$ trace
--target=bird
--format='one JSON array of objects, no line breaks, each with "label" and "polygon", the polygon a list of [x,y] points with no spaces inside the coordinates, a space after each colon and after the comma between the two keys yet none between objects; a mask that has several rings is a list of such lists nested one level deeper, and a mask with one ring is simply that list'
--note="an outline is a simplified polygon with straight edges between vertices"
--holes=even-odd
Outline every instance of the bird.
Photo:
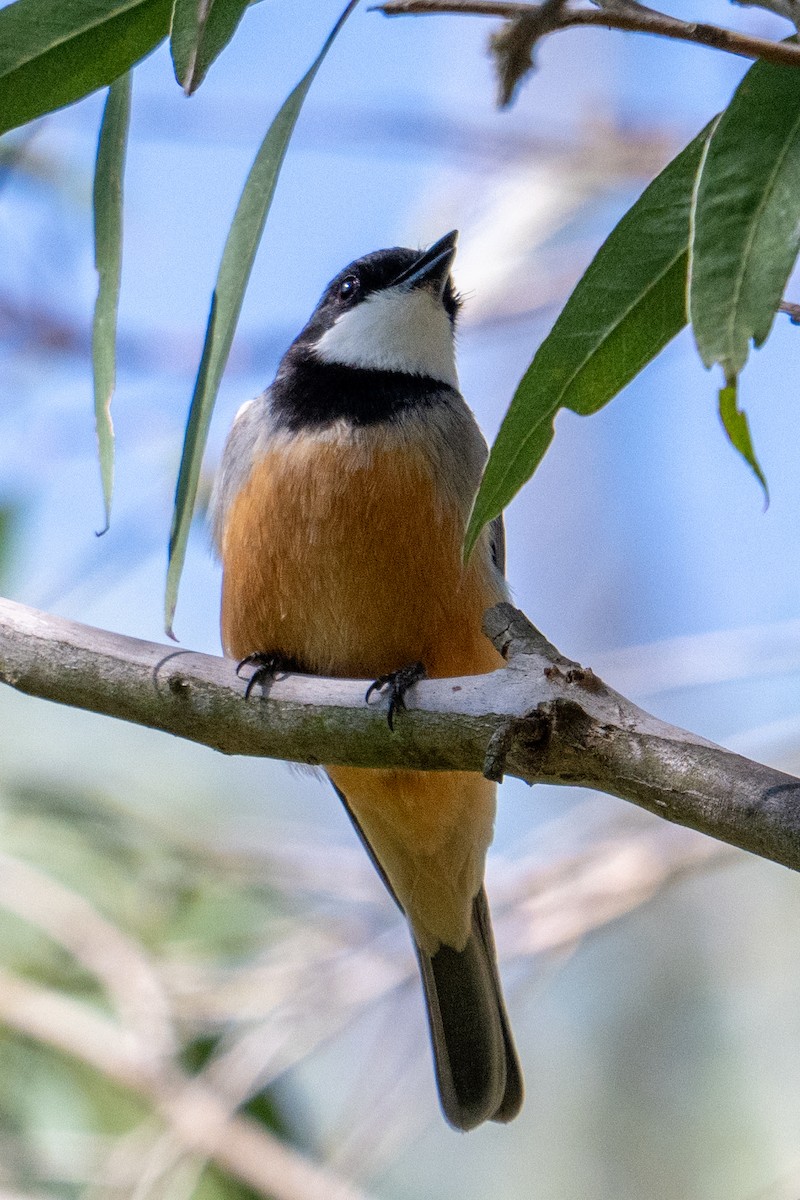
[{"label": "bird", "polygon": [[[417,680],[490,673],[505,663],[481,629],[484,611],[508,598],[502,517],[485,528],[466,563],[461,553],[466,527],[487,454],[486,443],[458,385],[454,335],[461,301],[451,277],[459,233],[452,231],[423,251],[395,246],[353,260],[329,283],[306,325],[282,357],[272,386],[240,408],[227,438],[210,502],[213,535],[222,564],[221,635],[225,655],[255,667],[247,688],[285,669],[332,677],[373,679],[365,703],[382,693],[390,727],[402,718],[406,693]],[[407,920],[419,964],[440,1102],[447,1123],[467,1132],[487,1120],[505,1123],[516,1117],[523,1103],[522,1073],[503,997],[483,876],[495,817],[496,785],[475,772],[352,768],[332,765],[324,769],[382,880]]]}]

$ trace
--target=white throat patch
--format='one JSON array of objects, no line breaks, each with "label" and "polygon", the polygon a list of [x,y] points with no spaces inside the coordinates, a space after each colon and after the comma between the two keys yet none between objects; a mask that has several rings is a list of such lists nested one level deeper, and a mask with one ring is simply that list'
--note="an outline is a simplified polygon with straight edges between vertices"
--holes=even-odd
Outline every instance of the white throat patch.
[{"label": "white throat patch", "polygon": [[323,334],[313,348],[317,357],[324,361],[357,368],[394,371],[427,376],[458,389],[452,325],[441,301],[425,288],[406,290],[399,286],[378,291],[339,317],[333,326]]}]

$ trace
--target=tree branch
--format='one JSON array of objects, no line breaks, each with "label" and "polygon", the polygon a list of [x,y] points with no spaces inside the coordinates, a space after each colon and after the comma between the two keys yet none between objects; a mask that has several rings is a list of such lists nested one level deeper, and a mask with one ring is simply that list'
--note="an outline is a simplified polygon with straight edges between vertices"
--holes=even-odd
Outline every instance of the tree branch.
[{"label": "tree branch", "polygon": [[620,0],[598,9],[572,8],[563,3],[545,0],[540,4],[521,3],[516,0],[390,0],[375,8],[387,16],[450,14],[503,18],[512,23],[493,39],[492,47],[497,57],[501,84],[500,103],[508,105],[521,78],[532,66],[531,53],[536,42],[545,35],[564,29],[589,26],[650,34],[690,42],[752,59],[761,59],[776,65],[800,67],[800,45],[752,36],[709,24],[685,21],[640,5],[630,0]]},{"label": "tree branch", "polygon": [[472,770],[500,779],[505,771],[526,781],[587,787],[616,795],[658,815],[787,866],[800,870],[800,781],[657,719],[609,688],[591,672],[563,658],[511,605],[499,605],[487,614],[485,630],[508,661],[508,667],[488,675],[419,683],[409,696],[408,710],[390,733],[382,704],[364,703],[365,682],[292,675],[273,682],[265,698],[243,701],[244,686],[231,661],[134,639],[65,620],[5,600],[0,602],[0,680],[26,693],[169,732],[231,754],[266,756],[305,763],[434,770]]}]

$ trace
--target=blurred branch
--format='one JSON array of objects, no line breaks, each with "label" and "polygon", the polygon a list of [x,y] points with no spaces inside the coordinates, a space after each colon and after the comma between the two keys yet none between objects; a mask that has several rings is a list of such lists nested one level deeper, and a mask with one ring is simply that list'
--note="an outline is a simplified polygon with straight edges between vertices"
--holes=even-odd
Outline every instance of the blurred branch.
[{"label": "blurred branch", "polygon": [[269,1132],[262,1125],[243,1115],[230,1116],[225,1103],[191,1079],[185,1079],[183,1090],[160,1104],[159,1110],[188,1150],[213,1159],[220,1167],[270,1200],[369,1200],[360,1188],[322,1166],[314,1163]]},{"label": "blurred branch", "polygon": [[435,14],[473,15],[506,19],[509,23],[492,41],[500,82],[500,104],[508,104],[522,78],[533,67],[532,52],[537,42],[544,36],[564,29],[589,26],[650,34],[690,42],[752,59],[761,59],[776,65],[800,66],[800,45],[772,41],[704,23],[683,21],[639,4],[632,0],[617,0],[598,9],[572,8],[558,0],[544,0],[539,5],[505,0],[390,0],[376,9],[388,16]]},{"label": "blurred branch", "polygon": [[143,1061],[134,1041],[124,1036],[118,1024],[87,1005],[64,994],[38,985],[0,969],[0,1023],[28,1038],[45,1043],[60,1052],[80,1060],[123,1087],[138,1091],[145,1087],[150,1065]]},{"label": "blurred branch", "polygon": [[[355,1020],[363,1010],[412,982],[417,971],[411,945],[399,921],[377,936],[327,917],[317,924],[305,914],[301,926],[271,944],[266,958],[232,975],[189,966],[171,977],[171,989],[179,1018],[205,1028],[229,1028],[243,1011],[250,1019],[211,1059],[202,1076],[217,1092],[242,1104]],[[573,950],[585,937],[641,905],[662,889],[693,872],[736,861],[736,851],[689,831],[658,823],[646,830],[606,835],[551,862],[539,853],[510,861],[493,857],[488,878],[501,963]],[[343,886],[349,895],[349,883],[343,875],[341,883],[330,879],[330,896],[338,900]],[[363,855],[352,864],[356,870],[372,870]],[[376,903],[384,908],[385,896],[376,890]]]},{"label": "blurred branch", "polygon": [[779,303],[779,311],[788,315],[792,324],[800,325],[800,303],[789,302],[784,300]]},{"label": "blurred branch", "polygon": [[84,898],[31,865],[0,852],[0,905],[20,918],[36,926],[70,953],[105,989],[115,1004],[123,1022],[148,1050],[155,1064],[168,1059],[174,1052],[176,1044],[169,1014],[169,1006],[159,977],[143,949],[114,925],[101,916]]},{"label": "blurred branch", "polygon": [[700,634],[684,635],[599,653],[594,660],[594,667],[603,677],[612,680],[615,687],[627,694],[652,696],[660,692],[677,689],[712,686],[737,680],[766,678],[800,673],[800,618],[735,629],[715,630]]},{"label": "blurred branch", "polygon": [[88,344],[88,337],[79,324],[41,306],[24,305],[5,293],[0,295],[0,340],[7,341],[13,345],[19,345],[27,350],[34,349],[41,352],[75,354],[84,351]]},{"label": "blurred branch", "polygon": [[13,175],[27,160],[32,142],[39,132],[39,126],[28,127],[19,137],[0,142],[0,192],[6,186]]},{"label": "blurred branch", "polygon": [[11,1191],[4,1188],[0,1187],[0,1200],[48,1200],[47,1196],[37,1191],[37,1194],[29,1193],[25,1193],[17,1191]]},{"label": "blurred branch", "polygon": [[229,753],[273,757],[297,762],[408,769],[481,771],[497,780],[506,772],[527,781],[587,787],[616,795],[658,815],[795,869],[800,869],[800,780],[733,753],[654,717],[606,686],[595,674],[562,657],[511,605],[499,605],[486,615],[486,631],[508,662],[508,668],[482,676],[426,681],[414,687],[408,710],[393,733],[388,729],[383,706],[364,703],[364,683],[294,675],[275,681],[261,701],[243,702],[243,685],[232,662],[127,637],[57,618],[9,601],[0,601],[0,680],[22,692],[163,730]]},{"label": "blurred branch", "polygon": [[[341,1178],[355,1167],[361,1175],[372,1173],[387,1151],[412,1138],[427,1118],[427,1108],[412,1095],[394,1095],[391,1112],[382,1109],[385,1097],[358,1092],[367,1114],[354,1122],[365,1137],[355,1161],[345,1152],[337,1171],[313,1164],[236,1109],[387,995],[400,993],[416,973],[411,946],[398,920],[371,938],[346,920],[331,921],[328,909],[316,925],[304,913],[297,928],[269,943],[266,958],[235,970],[178,964],[177,972],[164,972],[174,1022],[191,1036],[212,1036],[222,1028],[230,1031],[207,1066],[191,1078],[172,1060],[154,1061],[144,1033],[136,1035],[86,1003],[0,970],[0,1024],[86,1064],[106,1078],[147,1101],[168,1130],[161,1140],[138,1145],[135,1162],[167,1176],[190,1157],[213,1160],[230,1175],[275,1200],[366,1200],[362,1193]],[[500,956],[503,961],[573,951],[583,938],[643,903],[660,890],[690,873],[733,860],[734,851],[692,833],[660,823],[595,837],[590,806],[581,806],[571,815],[589,844],[549,860],[546,831],[539,831],[537,852],[513,861],[495,859],[490,869]],[[348,880],[331,875],[320,887],[331,898],[350,896]],[[422,1041],[415,1036],[410,1053],[423,1062]],[[384,894],[374,889],[382,915],[388,910]],[[174,1180],[164,1178],[165,1194],[175,1195]],[[370,870],[363,855],[355,859],[356,870]]]},{"label": "blurred branch", "polygon": [[222,1100],[173,1066],[155,1073],[152,1069],[152,1058],[146,1045],[137,1048],[120,1036],[120,1026],[76,1000],[0,971],[0,1022],[29,1038],[33,1038],[94,1068],[106,1078],[149,1101],[179,1139],[185,1151],[212,1158],[224,1170],[269,1200],[367,1200],[365,1194],[343,1179],[309,1161],[250,1118],[230,1115]]}]

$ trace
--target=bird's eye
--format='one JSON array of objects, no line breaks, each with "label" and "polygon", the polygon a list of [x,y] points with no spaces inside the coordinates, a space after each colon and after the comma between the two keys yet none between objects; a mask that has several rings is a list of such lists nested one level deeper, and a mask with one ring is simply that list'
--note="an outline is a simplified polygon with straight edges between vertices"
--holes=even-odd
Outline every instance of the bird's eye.
[{"label": "bird's eye", "polygon": [[360,282],[357,276],[353,275],[347,275],[341,282],[339,286],[339,297],[344,300],[353,300],[360,290]]}]

